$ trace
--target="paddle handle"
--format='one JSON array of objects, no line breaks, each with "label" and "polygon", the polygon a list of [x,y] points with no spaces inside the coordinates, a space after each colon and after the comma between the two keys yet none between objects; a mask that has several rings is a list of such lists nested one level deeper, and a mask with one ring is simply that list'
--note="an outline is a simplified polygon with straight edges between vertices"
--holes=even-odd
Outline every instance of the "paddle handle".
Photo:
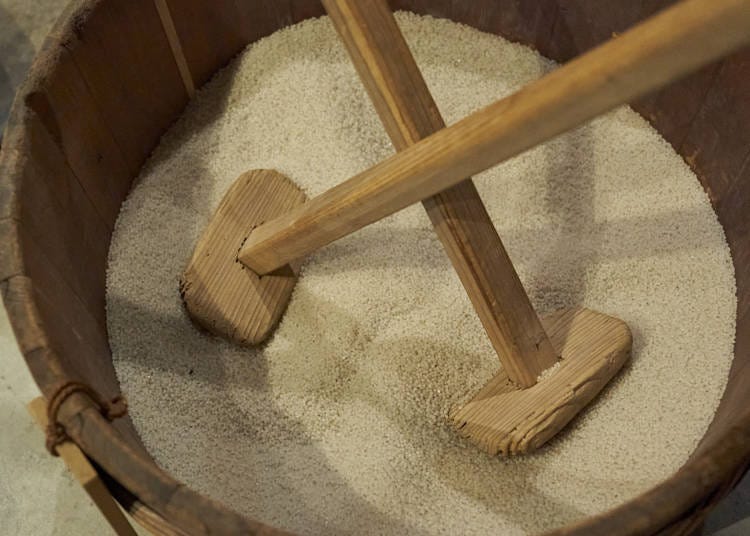
[{"label": "paddle handle", "polygon": [[684,0],[511,95],[430,136],[329,190],[297,209],[264,224],[252,231],[239,253],[239,260],[258,273],[267,273],[416,202],[434,195],[470,176],[510,158],[607,111],[668,83],[747,44],[750,40],[750,0]]},{"label": "paddle handle", "polygon": [[[423,201],[424,207],[468,295],[509,378],[519,386],[528,387],[535,383],[541,372],[555,364],[558,356],[531,304],[471,179],[467,179]],[[386,0],[323,0],[323,4],[346,47],[381,120],[396,149],[401,151],[446,126]]]}]

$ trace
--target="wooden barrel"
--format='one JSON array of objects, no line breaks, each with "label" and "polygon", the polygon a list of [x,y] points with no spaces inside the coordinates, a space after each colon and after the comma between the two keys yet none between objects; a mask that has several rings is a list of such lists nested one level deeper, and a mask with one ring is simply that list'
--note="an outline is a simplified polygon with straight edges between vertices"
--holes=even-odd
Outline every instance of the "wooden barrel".
[{"label": "wooden barrel", "polygon": [[[145,159],[188,102],[192,88],[201,86],[247,44],[286,26],[324,13],[318,0],[73,0],[45,45],[15,101],[0,160],[0,278],[3,298],[19,344],[36,381],[47,396],[64,380],[82,380],[109,398],[118,392],[105,323],[105,269],[111,232],[121,204]],[[692,167],[710,197],[730,245],[737,277],[738,301],[735,355],[726,391],[710,428],[689,461],[667,481],[612,511],[557,530],[551,534],[681,534],[691,532],[743,474],[750,460],[750,115],[750,51],[745,50],[637,103],[634,108],[650,121]],[[152,461],[127,418],[111,423],[105,420],[87,397],[76,395],[65,402],[60,416],[70,435],[96,463],[123,506],[159,534],[276,533],[275,529],[237,514],[180,484]],[[451,19],[531,46],[562,63],[666,6],[671,0],[466,0],[392,0],[392,7]]]}]

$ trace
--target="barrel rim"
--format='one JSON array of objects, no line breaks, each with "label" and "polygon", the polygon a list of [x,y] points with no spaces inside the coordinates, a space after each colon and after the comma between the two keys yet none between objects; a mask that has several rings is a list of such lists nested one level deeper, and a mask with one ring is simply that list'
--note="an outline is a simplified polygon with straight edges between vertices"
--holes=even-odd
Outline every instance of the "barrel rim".
[{"label": "barrel rim", "polygon": [[[89,15],[108,0],[77,0],[66,9],[31,68],[14,101],[0,158],[0,287],[11,324],[24,357],[39,387],[47,396],[59,381],[67,379],[63,361],[48,341],[34,297],[35,283],[29,276],[23,259],[23,241],[21,237],[20,192],[24,183],[24,170],[32,158],[29,140],[29,123],[34,112],[28,105],[28,98],[56,67],[57,51],[85,25]],[[167,533],[247,532],[269,534],[282,534],[278,530],[244,517],[186,487],[130,446],[108,421],[104,419],[88,399],[80,395],[71,398],[61,413],[61,419],[72,438],[99,467],[118,500],[137,520],[147,522]],[[683,531],[686,518],[696,526],[712,507],[730,491],[750,464],[750,408],[734,419],[735,423],[712,440],[715,448],[697,453],[667,480],[614,509],[547,533],[551,535],[594,534],[646,534],[677,527]]]}]

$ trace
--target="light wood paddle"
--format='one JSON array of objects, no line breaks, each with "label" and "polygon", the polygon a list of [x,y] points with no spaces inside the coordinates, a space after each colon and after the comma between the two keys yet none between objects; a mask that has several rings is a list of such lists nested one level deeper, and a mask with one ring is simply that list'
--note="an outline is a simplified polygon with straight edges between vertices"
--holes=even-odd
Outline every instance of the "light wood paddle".
[{"label": "light wood paddle", "polygon": [[[451,412],[456,429],[491,453],[517,454],[537,448],[560,430],[601,390],[627,359],[631,345],[630,331],[623,321],[586,309],[561,311],[539,321],[469,177],[628,101],[660,87],[750,42],[750,0],[685,0],[515,93],[446,128],[385,0],[323,0],[326,8],[349,52],[386,129],[399,153],[307,202],[292,181],[269,169],[243,175],[230,190],[200,241],[183,277],[181,288],[188,312],[203,327],[241,343],[257,343],[267,336],[280,317],[292,291],[300,258],[331,242],[421,200],[503,364],[503,370],[466,405]],[[558,362],[557,369],[539,382],[540,373]]]}]

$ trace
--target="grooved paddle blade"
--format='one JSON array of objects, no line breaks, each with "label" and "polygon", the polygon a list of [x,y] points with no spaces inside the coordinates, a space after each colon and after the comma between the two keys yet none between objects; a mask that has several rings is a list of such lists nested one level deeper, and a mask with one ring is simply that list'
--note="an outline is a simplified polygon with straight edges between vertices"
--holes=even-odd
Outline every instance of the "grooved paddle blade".
[{"label": "grooved paddle blade", "polygon": [[451,417],[454,426],[460,434],[491,454],[513,455],[527,453],[540,447],[563,428],[599,393],[619,370],[630,355],[632,339],[628,326],[619,319],[587,309],[572,309],[555,312],[541,320],[553,345],[561,357],[554,369],[545,372],[537,383],[529,388],[520,389],[513,384],[503,370],[494,377],[464,406],[453,411]]},{"label": "grooved paddle blade", "polygon": [[253,228],[303,203],[306,199],[304,193],[288,178],[273,170],[253,170],[240,176],[229,189],[200,239],[181,279],[180,290],[186,308],[193,322],[210,332],[242,345],[258,344],[268,337],[288,305],[298,274],[299,264],[286,266],[270,274],[260,276],[237,261],[238,250]]}]

